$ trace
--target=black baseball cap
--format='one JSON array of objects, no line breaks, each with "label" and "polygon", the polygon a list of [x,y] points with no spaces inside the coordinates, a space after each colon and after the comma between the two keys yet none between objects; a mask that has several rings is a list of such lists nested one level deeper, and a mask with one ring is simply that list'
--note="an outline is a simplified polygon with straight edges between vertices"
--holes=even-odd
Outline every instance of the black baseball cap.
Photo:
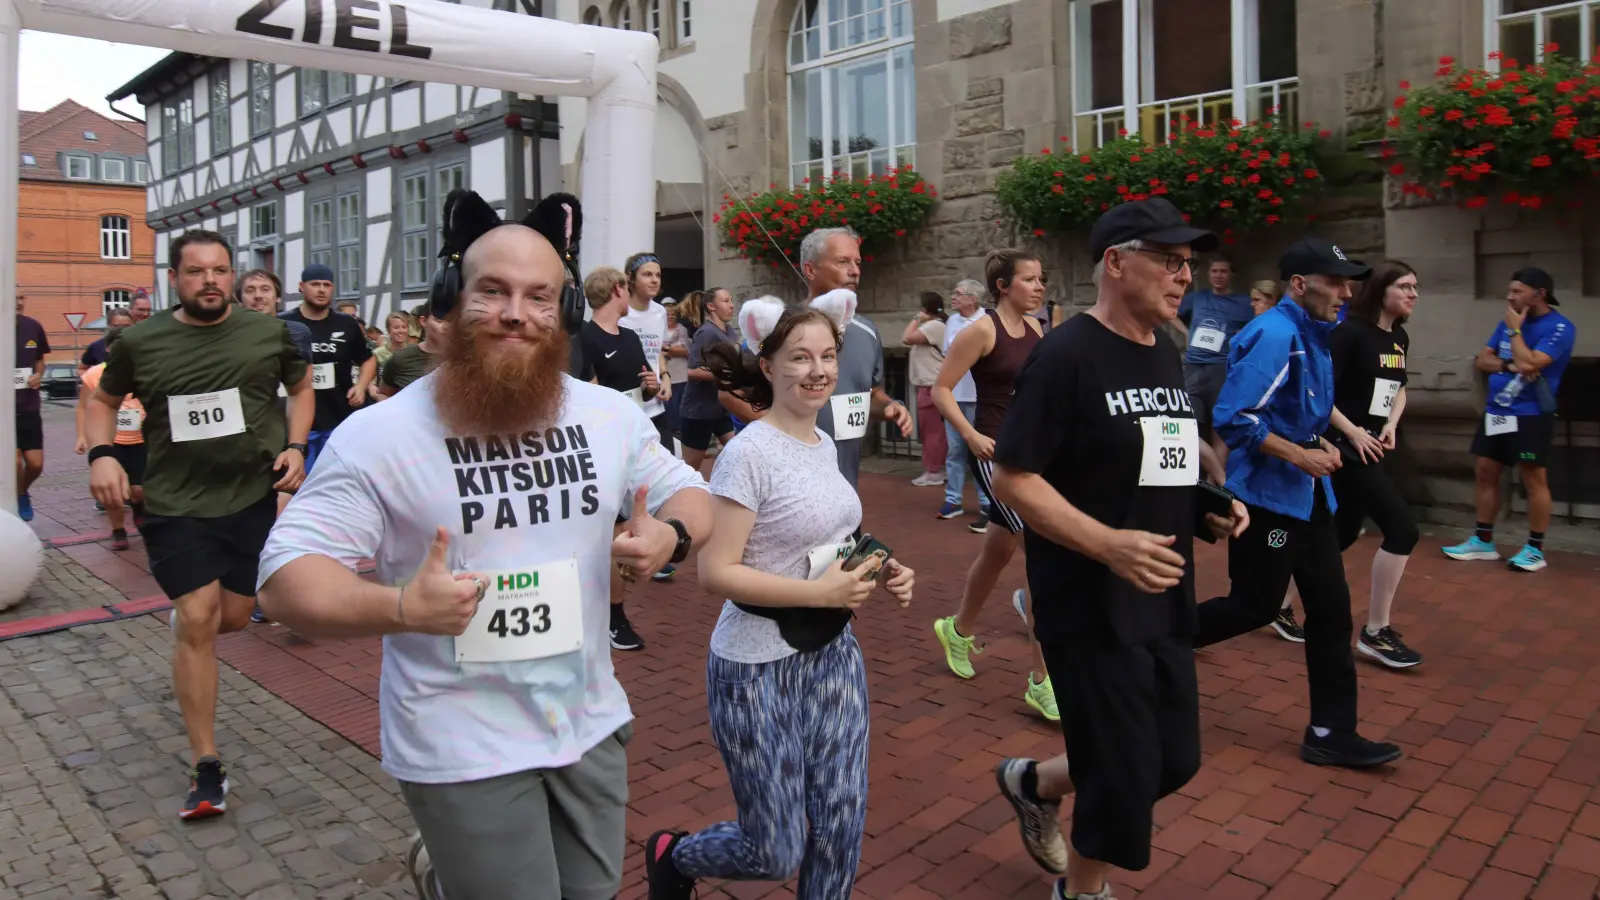
[{"label": "black baseball cap", "polygon": [[1549,305],[1554,306],[1560,305],[1554,293],[1554,284],[1553,279],[1543,268],[1531,267],[1523,267],[1512,274],[1511,281],[1518,282],[1536,290],[1541,289],[1546,292],[1546,299]]},{"label": "black baseball cap", "polygon": [[1188,225],[1180,211],[1168,200],[1161,196],[1146,200],[1123,203],[1102,214],[1093,226],[1091,234],[1091,250],[1097,263],[1109,247],[1135,240],[1142,240],[1171,245],[1187,244],[1200,253],[1217,249],[1220,240],[1214,233]]},{"label": "black baseball cap", "polygon": [[1350,260],[1338,246],[1324,239],[1314,236],[1308,236],[1289,247],[1279,260],[1280,276],[1286,281],[1296,275],[1304,276],[1317,275],[1341,276],[1359,280],[1366,280],[1373,273],[1370,267],[1356,260]]}]

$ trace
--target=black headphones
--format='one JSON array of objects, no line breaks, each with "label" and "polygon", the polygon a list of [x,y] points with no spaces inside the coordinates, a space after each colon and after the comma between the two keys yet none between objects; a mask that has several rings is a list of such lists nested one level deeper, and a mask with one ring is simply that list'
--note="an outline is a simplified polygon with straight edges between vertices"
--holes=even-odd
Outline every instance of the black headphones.
[{"label": "black headphones", "polygon": [[[458,302],[463,286],[461,258],[473,241],[504,221],[474,192],[456,188],[447,198],[444,206],[445,234],[440,263],[433,276],[428,301],[430,317],[441,318],[448,316]],[[561,325],[568,334],[577,334],[585,320],[586,305],[577,260],[582,221],[581,206],[577,198],[569,194],[558,193],[542,199],[522,222],[547,238],[561,256],[564,268],[571,277],[571,283],[563,286],[560,298]]]}]

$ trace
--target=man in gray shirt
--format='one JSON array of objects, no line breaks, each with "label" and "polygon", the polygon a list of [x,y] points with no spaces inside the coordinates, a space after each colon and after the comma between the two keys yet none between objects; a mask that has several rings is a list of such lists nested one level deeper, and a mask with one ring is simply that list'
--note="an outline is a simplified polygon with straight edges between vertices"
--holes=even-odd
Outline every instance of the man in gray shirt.
[{"label": "man in gray shirt", "polygon": [[[869,422],[879,418],[895,424],[908,439],[912,432],[912,415],[904,404],[889,397],[883,388],[884,378],[883,350],[876,327],[867,318],[857,315],[845,326],[839,358],[839,376],[832,399],[819,413],[817,426],[834,439],[841,472],[853,487],[857,487],[863,443]],[[835,289],[857,290],[861,261],[858,236],[848,228],[829,228],[812,231],[801,244],[801,270],[807,284],[809,302]]]}]

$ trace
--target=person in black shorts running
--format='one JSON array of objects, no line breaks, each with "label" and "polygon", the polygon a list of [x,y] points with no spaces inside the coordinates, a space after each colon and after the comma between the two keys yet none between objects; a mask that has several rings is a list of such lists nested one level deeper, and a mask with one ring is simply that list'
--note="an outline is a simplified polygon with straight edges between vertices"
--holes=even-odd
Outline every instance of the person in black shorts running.
[{"label": "person in black shorts running", "polygon": [[1154,804],[1184,785],[1200,766],[1199,701],[1192,643],[1195,613],[1192,543],[1197,524],[1219,537],[1240,533],[1249,522],[1242,504],[1233,503],[1230,516],[1196,521],[1196,493],[1204,458],[1214,453],[1200,435],[1177,350],[1162,328],[1176,316],[1198,250],[1214,249],[1216,236],[1189,226],[1171,202],[1159,198],[1120,205],[1101,217],[1092,232],[1098,298],[1094,307],[1051,330],[1025,365],[994,453],[994,490],[1023,520],[1035,624],[1049,670],[1056,678],[1067,755],[1042,763],[1007,759],[997,773],[1003,791],[1018,812],[1031,856],[1044,865],[1057,855],[1039,852],[1060,835],[1055,824],[1056,803],[1075,787],[1070,857],[1053,891],[1055,900],[1110,900],[1109,871],[1113,867],[1137,871],[1149,866]]},{"label": "person in black shorts running", "polygon": [[[629,280],[621,271],[610,267],[600,267],[591,272],[584,280],[584,294],[592,311],[591,319],[582,326],[579,336],[585,361],[593,367],[596,383],[627,395],[648,414],[647,404],[659,393],[661,386],[658,373],[648,362],[640,336],[637,332],[618,323],[629,304]],[[613,566],[610,594],[610,638],[613,649],[628,651],[643,650],[643,642],[631,625],[625,612],[626,582]],[[618,535],[626,530],[627,518],[617,519],[615,530]]]},{"label": "person in black shorts running", "polygon": [[706,350],[721,343],[737,344],[732,328],[734,306],[731,294],[725,288],[713,288],[704,293],[704,321],[693,336],[688,357],[688,381],[684,387],[680,412],[684,462],[698,470],[705,460],[712,437],[716,438],[720,446],[725,447],[734,435],[733,422],[718,398],[718,386],[711,372],[706,366]]},{"label": "person in black shorts running", "polygon": [[[214,645],[218,634],[245,628],[254,604],[258,560],[276,515],[275,491],[296,489],[301,480],[314,403],[306,364],[282,320],[254,313],[233,303],[232,251],[223,236],[210,231],[192,230],[172,241],[168,277],[180,308],[131,328],[114,344],[99,385],[84,414],[93,494],[109,509],[130,498],[129,479],[112,446],[123,397],[133,395],[146,411],[143,431],[149,453],[143,486],[148,515],[141,527],[153,576],[175,606],[171,619],[176,638],[173,660],[174,688],[194,756],[191,789],[178,815],[187,820],[225,812],[228,781],[218,753],[214,726],[218,676]],[[275,403],[280,384],[288,386],[288,428]]]},{"label": "person in black shorts running", "polygon": [[15,398],[17,493],[18,516],[24,521],[30,521],[35,517],[28,489],[42,472],[44,463],[40,388],[47,355],[51,352],[45,329],[38,321],[24,314],[24,296],[18,294],[16,301],[15,369],[12,376]]},{"label": "person in black shorts running", "polygon": [[[1016,552],[1023,521],[1004,504],[995,501],[992,488],[994,439],[1004,423],[1018,373],[1042,337],[1042,328],[1033,313],[1042,306],[1047,284],[1040,259],[1017,249],[991,251],[985,262],[985,284],[996,304],[963,329],[949,347],[933,388],[933,401],[946,421],[958,430],[967,448],[979,491],[989,500],[989,521],[997,527],[986,530],[983,547],[969,570],[957,614],[935,620],[934,631],[952,671],[964,680],[974,676],[969,656],[978,650],[975,643],[977,620],[1002,573]],[[1037,644],[1032,641],[1033,667],[1024,696],[1025,702],[1049,721],[1059,721],[1054,691]],[[976,393],[976,416],[969,423],[955,398],[954,389],[970,372]]]}]

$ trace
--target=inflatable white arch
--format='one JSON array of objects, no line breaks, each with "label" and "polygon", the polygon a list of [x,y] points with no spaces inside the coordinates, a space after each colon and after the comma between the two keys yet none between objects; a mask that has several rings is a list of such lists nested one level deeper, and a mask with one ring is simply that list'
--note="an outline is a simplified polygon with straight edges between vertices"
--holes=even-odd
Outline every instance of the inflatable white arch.
[{"label": "inflatable white arch", "polygon": [[[17,57],[19,29],[26,28],[226,58],[242,58],[379,76],[485,87],[530,94],[589,97],[580,190],[585,212],[584,266],[621,265],[628,253],[653,245],[655,212],[652,156],[659,44],[653,35],[424,0],[0,0],[0,173],[0,267],[0,370],[9,382],[15,366],[15,319],[18,171]],[[15,448],[15,391],[0,389],[0,447]],[[15,468],[9,448],[0,471],[0,510],[16,511]]]}]

